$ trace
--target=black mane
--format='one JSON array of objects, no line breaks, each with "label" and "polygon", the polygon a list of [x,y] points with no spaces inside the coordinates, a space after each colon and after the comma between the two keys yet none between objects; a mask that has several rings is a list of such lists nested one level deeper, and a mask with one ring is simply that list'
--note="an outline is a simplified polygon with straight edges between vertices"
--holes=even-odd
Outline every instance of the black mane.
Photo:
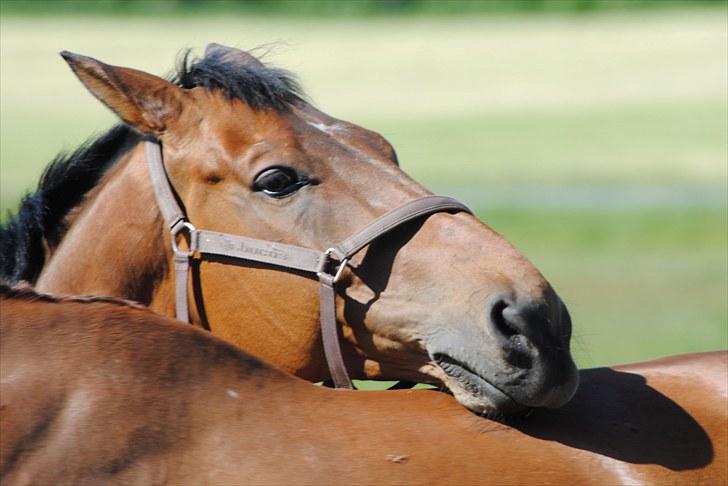
[{"label": "black mane", "polygon": [[0,277],[11,283],[20,281],[35,282],[44,265],[45,244],[56,246],[65,231],[64,219],[68,212],[80,203],[86,195],[120,156],[138,142],[141,136],[126,125],[118,125],[97,139],[87,141],[71,153],[62,153],[56,156],[43,172],[36,191],[25,195],[16,214],[0,227]]},{"label": "black mane", "polygon": [[179,86],[185,88],[201,87],[222,91],[228,99],[238,99],[243,101],[255,110],[270,109],[281,112],[288,110],[295,102],[303,97],[302,89],[294,75],[286,70],[268,66],[244,52],[245,60],[228,58],[225,51],[215,50],[208,52],[203,59],[191,59],[191,51],[187,48],[179,57],[176,73],[172,81]]},{"label": "black mane", "polygon": [[[65,232],[65,218],[72,209],[82,202],[85,196],[120,157],[140,141],[142,136],[131,127],[123,124],[114,127],[98,138],[87,141],[72,152],[58,154],[44,171],[35,191],[24,196],[17,213],[0,226],[0,278],[11,284],[23,280],[34,284],[45,263],[45,248],[57,245]],[[218,51],[213,51],[200,59],[191,60],[190,51],[185,50],[171,81],[183,88],[201,87],[221,91],[227,99],[239,99],[255,110],[269,109],[280,112],[286,111],[303,96],[295,77],[287,71],[267,66],[251,57],[251,62],[241,63],[228,59]]]}]

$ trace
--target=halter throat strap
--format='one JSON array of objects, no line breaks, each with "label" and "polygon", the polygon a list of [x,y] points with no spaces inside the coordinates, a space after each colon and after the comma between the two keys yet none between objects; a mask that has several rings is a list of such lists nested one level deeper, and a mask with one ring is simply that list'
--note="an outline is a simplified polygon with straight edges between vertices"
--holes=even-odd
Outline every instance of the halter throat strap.
[{"label": "halter throat strap", "polygon": [[[144,143],[147,162],[156,200],[170,234],[174,260],[175,272],[176,316],[178,320],[189,322],[189,314],[187,294],[189,263],[194,254],[217,255],[252,261],[315,274],[319,281],[320,317],[321,333],[325,355],[330,374],[336,388],[353,389],[352,384],[345,366],[339,343],[338,329],[336,323],[335,286],[350,258],[373,241],[392,230],[412,220],[438,212],[471,212],[465,205],[452,198],[444,196],[427,196],[413,200],[381,216],[352,236],[323,252],[303,247],[250,238],[242,236],[197,229],[187,220],[164,167],[162,148],[158,141],[146,139]],[[189,249],[184,251],[177,244],[181,236],[187,236]]]}]

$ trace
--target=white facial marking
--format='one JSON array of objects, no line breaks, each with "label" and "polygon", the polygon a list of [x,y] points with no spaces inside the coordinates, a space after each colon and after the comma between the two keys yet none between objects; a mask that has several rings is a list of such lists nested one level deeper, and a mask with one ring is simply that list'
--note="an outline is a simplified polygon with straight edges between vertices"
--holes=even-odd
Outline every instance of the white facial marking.
[{"label": "white facial marking", "polygon": [[319,122],[306,122],[311,126],[327,134],[331,134],[337,131],[341,131],[343,130],[340,126],[334,125],[327,125],[323,123]]},{"label": "white facial marking", "polygon": [[232,398],[239,399],[239,395],[236,391],[232,389],[228,389],[227,391],[227,395]]}]

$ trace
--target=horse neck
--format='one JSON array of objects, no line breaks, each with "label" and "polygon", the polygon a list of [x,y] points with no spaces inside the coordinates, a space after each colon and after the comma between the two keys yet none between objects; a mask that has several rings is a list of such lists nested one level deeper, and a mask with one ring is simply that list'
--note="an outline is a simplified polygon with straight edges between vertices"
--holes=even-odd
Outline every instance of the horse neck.
[{"label": "horse neck", "polygon": [[156,203],[146,167],[143,148],[140,143],[121,158],[79,207],[74,210],[68,229],[57,247],[49,254],[47,262],[36,284],[37,291],[73,295],[100,295],[130,299],[149,305],[154,301],[157,308],[172,306],[172,298],[165,280],[170,265],[166,254],[163,233],[164,224]]}]

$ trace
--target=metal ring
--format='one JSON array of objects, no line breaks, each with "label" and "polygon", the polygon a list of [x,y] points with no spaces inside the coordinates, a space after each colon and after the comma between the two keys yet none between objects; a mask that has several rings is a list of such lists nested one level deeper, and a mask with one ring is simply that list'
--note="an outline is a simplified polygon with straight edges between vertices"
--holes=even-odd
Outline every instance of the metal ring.
[{"label": "metal ring", "polygon": [[[196,231],[196,228],[190,223],[186,221],[183,221],[182,224],[175,225],[171,231],[171,238],[172,248],[175,255],[189,258],[193,255],[194,251],[192,247],[191,237],[192,233]],[[187,230],[190,241],[190,249],[186,251],[182,251],[177,245],[177,238],[180,233],[185,230]]]},{"label": "metal ring", "polygon": [[333,281],[334,284],[338,282],[342,274],[344,269],[347,265],[349,260],[350,259],[346,258],[345,259],[341,261],[339,266],[334,276]]},{"label": "metal ring", "polygon": [[[322,261],[320,267],[322,269],[316,272],[319,278],[321,274],[325,274],[329,275],[325,268],[326,267],[326,263],[334,259],[332,257],[335,250],[333,247],[327,249],[324,253],[325,257]],[[339,264],[335,274],[333,276],[332,284],[337,283],[341,277],[344,269],[348,263],[349,259],[348,257],[342,260]]]}]

